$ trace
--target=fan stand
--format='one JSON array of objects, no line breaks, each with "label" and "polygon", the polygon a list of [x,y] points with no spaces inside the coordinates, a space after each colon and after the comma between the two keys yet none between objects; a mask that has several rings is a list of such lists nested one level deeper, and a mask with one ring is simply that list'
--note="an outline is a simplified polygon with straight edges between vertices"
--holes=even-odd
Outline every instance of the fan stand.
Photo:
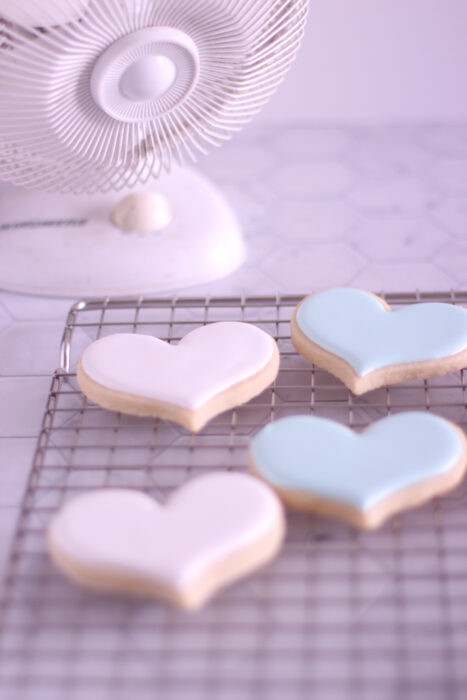
[{"label": "fan stand", "polygon": [[[177,168],[169,175],[165,174],[148,185],[112,193],[91,195],[61,195],[11,188],[0,198],[0,288],[10,291],[58,297],[131,296],[146,293],[166,292],[216,280],[229,274],[241,265],[245,258],[243,239],[236,219],[221,193],[199,173],[187,168]],[[171,219],[167,224],[168,209],[152,219],[160,222],[161,230],[142,233],[125,231],[112,223],[112,219],[121,221],[121,201],[130,193],[158,193],[160,202],[168,202]],[[148,215],[134,219],[148,222]]]}]

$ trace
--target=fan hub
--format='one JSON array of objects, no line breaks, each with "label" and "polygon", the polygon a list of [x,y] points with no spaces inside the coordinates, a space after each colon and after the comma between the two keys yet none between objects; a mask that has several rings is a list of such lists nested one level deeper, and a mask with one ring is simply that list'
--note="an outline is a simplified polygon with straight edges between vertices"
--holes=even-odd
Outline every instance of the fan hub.
[{"label": "fan hub", "polygon": [[176,78],[176,67],[173,61],[165,55],[158,55],[157,54],[142,57],[130,65],[123,74],[121,79],[119,88],[125,98],[136,102],[157,100],[170,89]]},{"label": "fan hub", "polygon": [[91,79],[91,91],[96,104],[109,116],[118,121],[134,123],[149,121],[169,112],[185,99],[197,83],[199,71],[199,57],[196,45],[188,35],[177,29],[166,27],[151,27],[133,32],[117,40],[100,55],[93,69]]}]

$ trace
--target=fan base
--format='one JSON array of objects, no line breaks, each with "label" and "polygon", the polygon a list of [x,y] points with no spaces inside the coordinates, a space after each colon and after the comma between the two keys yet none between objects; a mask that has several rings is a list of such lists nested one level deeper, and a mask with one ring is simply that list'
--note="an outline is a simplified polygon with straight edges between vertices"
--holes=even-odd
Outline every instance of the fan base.
[{"label": "fan base", "polygon": [[[178,168],[169,175],[165,175],[145,186],[123,191],[92,195],[65,195],[36,192],[15,188],[8,189],[0,199],[0,288],[10,291],[58,297],[133,296],[138,294],[166,292],[216,280],[229,274],[241,265],[245,257],[244,243],[235,216],[219,191],[200,174],[188,168]],[[111,223],[111,215],[119,201],[129,193],[155,191],[167,198],[174,218],[161,232],[141,234],[121,231]]]}]

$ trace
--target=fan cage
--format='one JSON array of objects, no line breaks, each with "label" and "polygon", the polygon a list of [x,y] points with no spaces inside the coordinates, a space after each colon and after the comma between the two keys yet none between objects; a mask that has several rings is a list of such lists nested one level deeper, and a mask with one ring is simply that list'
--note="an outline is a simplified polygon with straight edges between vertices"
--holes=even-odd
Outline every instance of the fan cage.
[{"label": "fan cage", "polygon": [[[307,0],[185,0],[96,0],[82,4],[79,14],[73,14],[71,0],[62,3],[60,9],[50,0],[45,5],[55,8],[55,22],[62,16],[68,17],[67,23],[38,27],[33,14],[29,23],[18,25],[4,18],[0,27],[0,88],[3,97],[0,107],[0,178],[25,187],[75,193],[117,190],[143,183],[169,169],[173,161],[194,160],[231,137],[260,110],[279,85],[295,57],[304,31],[308,8]],[[97,106],[92,97],[90,86],[93,67],[106,48],[122,37],[152,26],[172,27],[186,33],[195,43],[199,53],[200,67],[198,82],[186,98],[167,112],[148,122],[126,123],[112,118]],[[1,0],[5,16],[12,6],[9,0]],[[30,8],[37,14],[41,0],[32,0]]]}]

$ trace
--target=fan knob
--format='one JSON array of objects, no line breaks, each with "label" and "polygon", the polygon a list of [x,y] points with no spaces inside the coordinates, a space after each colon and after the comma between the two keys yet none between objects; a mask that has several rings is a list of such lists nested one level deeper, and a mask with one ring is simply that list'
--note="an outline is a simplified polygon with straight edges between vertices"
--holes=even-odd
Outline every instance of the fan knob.
[{"label": "fan knob", "polygon": [[172,220],[172,212],[167,198],[160,194],[148,192],[141,192],[131,194],[122,199],[117,205],[112,213],[112,221],[114,225],[120,229],[130,233],[135,233],[146,234],[158,232],[165,228]]},{"label": "fan knob", "polygon": [[151,121],[169,112],[187,97],[196,84],[199,72],[199,57],[197,47],[191,38],[182,31],[168,27],[151,27],[130,33],[111,44],[97,59],[91,75],[91,91],[95,102],[107,115],[118,121],[134,123]]}]

